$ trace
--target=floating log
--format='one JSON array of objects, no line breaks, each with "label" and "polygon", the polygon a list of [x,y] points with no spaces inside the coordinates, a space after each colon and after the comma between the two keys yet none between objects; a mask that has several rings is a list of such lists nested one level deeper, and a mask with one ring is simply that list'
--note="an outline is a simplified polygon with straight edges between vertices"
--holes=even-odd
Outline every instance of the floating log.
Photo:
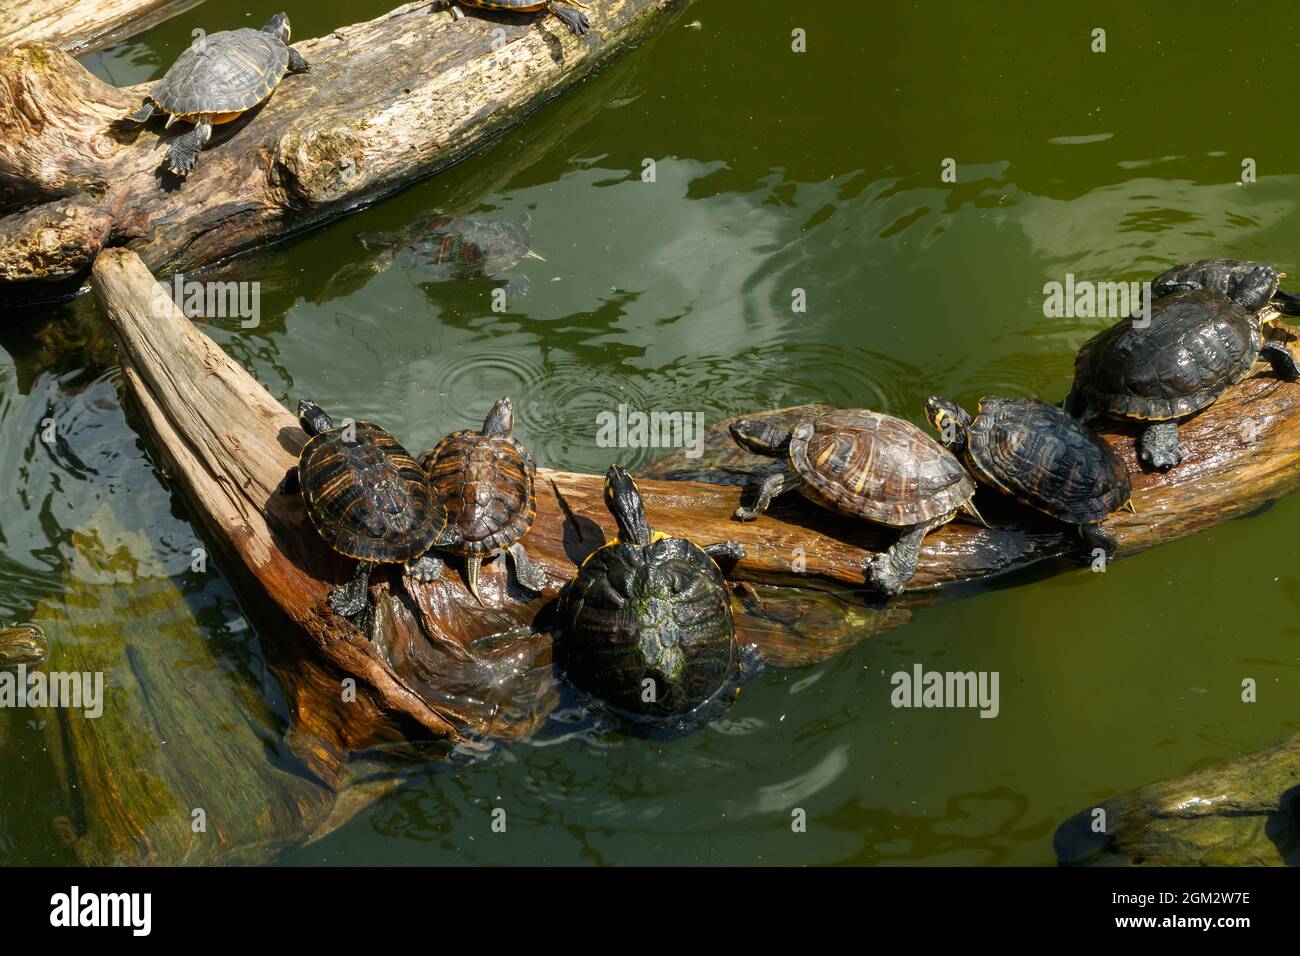
[{"label": "floating log", "polygon": [[159,169],[168,143],[188,126],[162,132],[160,122],[134,134],[110,131],[110,124],[139,106],[148,84],[122,89],[106,85],[54,46],[22,43],[0,58],[0,214],[0,284],[79,283],[101,247],[131,247],[152,269],[188,271],[285,234],[337,217],[458,161],[664,23],[684,0],[607,0],[592,12],[593,30],[579,39],[554,17],[472,11],[459,21],[425,0],[294,46],[313,65],[310,73],[288,77],[264,105],[217,129],[193,172],[183,181]]},{"label": "floating log", "polygon": [[[1300,779],[1300,734],[1261,751],[1170,781],[1156,783],[1112,797],[1071,817],[1058,829],[1054,841],[1059,863],[1074,865],[1217,866],[1300,866],[1300,803],[1296,802]],[[1094,830],[1104,820],[1104,830]]]},{"label": "floating log", "polygon": [[69,54],[78,55],[100,48],[143,31],[198,4],[202,0],[0,0],[0,48],[11,47],[23,42],[39,41],[57,46]]},{"label": "floating log", "polygon": [[[135,254],[109,248],[95,262],[92,288],[118,342],[124,380],[141,422],[213,546],[227,557],[222,567],[252,602],[273,609],[277,622],[264,630],[288,661],[278,675],[313,739],[330,742],[318,756],[325,761],[367,743],[400,739],[412,729],[457,744],[525,736],[538,727],[557,699],[544,611],[587,554],[615,531],[602,500],[603,477],[540,468],[537,518],[526,544],[552,582],[544,594],[530,599],[505,578],[500,561],[484,567],[482,607],[469,596],[456,572],[417,589],[413,599],[387,573],[375,576],[376,643],[328,610],[327,589],[349,579],[351,563],[328,552],[308,523],[299,500],[276,489],[306,438],[292,415],[182,315]],[[814,661],[906,619],[910,607],[932,602],[944,589],[1011,571],[1077,566],[1081,546],[1075,532],[988,492],[981,506],[992,528],[955,521],[927,539],[916,578],[901,599],[882,607],[863,591],[862,564],[896,534],[822,511],[791,494],[751,524],[729,520],[742,495],[738,482],[758,460],[732,447],[715,425],[703,460],[668,460],[653,474],[693,480],[643,480],[649,520],[659,529],[704,543],[734,537],[748,550],[732,576],[760,585],[761,602],[737,617],[742,639],[756,642],[774,664]],[[1125,556],[1251,511],[1292,490],[1300,479],[1300,387],[1263,374],[1240,384],[1181,429],[1188,460],[1169,474],[1142,473],[1133,460],[1133,429],[1107,424],[1104,435],[1134,467],[1137,514],[1120,513],[1107,520]],[[337,707],[338,682],[349,675],[358,683],[359,704]],[[771,413],[788,422],[802,413],[796,409]]]},{"label": "floating log", "polygon": [[29,826],[41,827],[69,848],[75,861],[87,865],[253,864],[266,862],[331,827],[365,805],[358,796],[374,796],[385,783],[367,783],[339,802],[332,786],[308,774],[282,743],[282,718],[271,711],[255,681],[230,672],[214,656],[184,595],[163,569],[151,544],[140,534],[124,530],[106,505],[92,521],[93,530],[73,533],[65,590],[40,604],[35,615],[45,629],[51,649],[43,673],[102,674],[103,693],[94,715],[74,707],[48,707],[34,712],[61,787],[63,813],[52,807],[44,819],[29,805],[24,814]]}]

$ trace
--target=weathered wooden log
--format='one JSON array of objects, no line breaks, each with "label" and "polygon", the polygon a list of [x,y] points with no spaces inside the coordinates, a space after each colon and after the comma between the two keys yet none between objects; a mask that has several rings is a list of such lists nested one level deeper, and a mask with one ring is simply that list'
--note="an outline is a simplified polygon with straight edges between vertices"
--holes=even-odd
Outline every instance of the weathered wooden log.
[{"label": "weathered wooden log", "polygon": [[108,45],[121,39],[141,32],[198,4],[202,0],[0,0],[0,48],[11,47],[19,43],[37,41],[55,45],[72,55],[79,55]]},{"label": "weathered wooden log", "polygon": [[[486,565],[481,583],[486,606],[477,605],[453,570],[410,596],[392,577],[377,575],[371,592],[376,604],[376,643],[328,611],[326,591],[350,577],[350,563],[329,553],[309,526],[299,500],[276,489],[305,439],[293,416],[182,315],[135,254],[112,248],[99,254],[91,285],[116,336],[127,389],[150,436],[211,542],[227,557],[223,567],[253,603],[269,608],[274,622],[263,629],[282,656],[278,674],[316,751],[307,758],[326,767],[357,746],[422,734],[461,743],[487,738],[513,739],[533,732],[557,699],[544,611],[586,555],[615,530],[602,501],[602,477],[540,469],[537,520],[527,539],[529,551],[552,578],[546,593],[530,600],[508,584],[500,561]],[[1081,547],[1075,532],[992,494],[980,503],[993,528],[955,521],[927,539],[916,580],[901,599],[883,608],[861,592],[863,562],[893,540],[891,532],[820,511],[792,494],[754,523],[729,520],[742,495],[737,477],[759,460],[728,448],[716,427],[708,445],[714,458],[705,474],[726,483],[643,481],[650,521],[661,530],[703,542],[735,537],[748,549],[733,576],[762,585],[764,602],[737,618],[742,639],[755,641],[775,664],[812,661],[906,619],[909,606],[933,602],[943,588],[1060,559],[1076,567]],[[1135,469],[1136,514],[1120,513],[1107,520],[1124,556],[1249,512],[1292,490],[1300,479],[1300,387],[1260,372],[1181,428],[1188,459],[1170,474],[1141,473],[1133,459],[1133,430],[1113,423],[1103,433]],[[349,676],[358,682],[358,703],[338,705],[339,681]],[[655,473],[682,473],[669,462]],[[800,588],[827,593],[815,601]],[[771,413],[788,420],[799,411]]]},{"label": "weathered wooden log", "polygon": [[106,505],[94,518],[93,531],[73,533],[65,590],[41,604],[35,614],[46,630],[51,651],[42,672],[102,676],[102,694],[90,715],[84,707],[51,707],[37,711],[43,740],[61,785],[63,812],[51,808],[43,820],[34,807],[24,808],[28,826],[42,827],[68,846],[77,862],[89,865],[253,864],[272,860],[289,847],[300,845],[363,806],[357,795],[374,796],[381,783],[367,783],[340,804],[332,786],[312,778],[282,746],[280,723],[254,682],[226,672],[200,630],[185,597],[163,569],[150,543],[137,533],[123,530]]},{"label": "weathered wooden log", "polygon": [[1293,736],[1265,750],[1173,780],[1155,783],[1110,798],[1071,817],[1057,831],[1054,842],[1059,862],[1071,865],[1230,866],[1300,866],[1300,735]]},{"label": "weathered wooden log", "polygon": [[183,182],[159,170],[165,147],[183,128],[161,132],[156,123],[136,135],[112,132],[109,124],[140,105],[146,86],[118,89],[100,82],[64,53],[45,44],[21,44],[0,59],[0,213],[0,284],[79,281],[100,249],[110,245],[132,248],[155,270],[190,270],[278,236],[318,224],[456,162],[598,68],[668,18],[683,0],[608,0],[593,12],[593,30],[583,38],[572,36],[556,18],[474,12],[458,22],[426,2],[405,5],[379,18],[294,45],[313,67],[310,73],[288,77],[265,104],[217,130],[193,172]]}]

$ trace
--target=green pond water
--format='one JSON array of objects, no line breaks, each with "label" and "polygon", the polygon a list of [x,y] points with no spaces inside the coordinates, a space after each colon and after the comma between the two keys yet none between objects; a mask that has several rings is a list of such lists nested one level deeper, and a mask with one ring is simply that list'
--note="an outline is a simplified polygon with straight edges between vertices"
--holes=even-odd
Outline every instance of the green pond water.
[{"label": "green pond water", "polygon": [[[658,34],[470,160],[362,212],[233,263],[223,275],[261,283],[261,325],[216,318],[204,329],[287,406],[309,396],[342,414],[381,421],[413,448],[477,420],[501,393],[517,400],[517,434],[546,466],[602,472],[615,454],[634,468],[658,452],[598,446],[595,416],[618,408],[699,412],[709,421],[748,410],[807,402],[873,407],[920,423],[923,398],[936,391],[970,404],[989,392],[1059,398],[1069,387],[1074,349],[1109,319],[1044,317],[1044,282],[1145,280],[1175,262],[1216,255],[1260,259],[1300,277],[1300,127],[1289,121],[1297,46],[1284,2],[1216,5],[1093,3],[1085,10],[1030,3],[776,4],[697,2]],[[566,709],[535,738],[472,766],[417,773],[326,840],[283,857],[290,864],[600,863],[1050,865],[1056,825],[1107,795],[1258,749],[1299,730],[1300,574],[1297,569],[1299,502],[1294,496],[1261,513],[1115,564],[1104,576],[1081,569],[922,610],[908,623],[807,669],[770,670],[748,686],[727,721],[669,743],[574,731]],[[165,482],[119,401],[119,373],[102,351],[80,345],[96,314],[88,297],[10,314],[0,330],[0,619],[25,620],[63,586],[70,539],[107,502],[124,527],[145,533],[184,592],[226,678],[270,685],[259,637],[220,570],[190,571],[200,532]],[[530,219],[533,246],[546,260],[523,263],[530,291],[496,314],[488,281],[429,284],[397,267],[357,279],[358,231],[397,230],[432,208]],[[0,755],[0,862],[67,861],[48,823],[57,787],[34,727],[17,720]],[[262,23],[274,9],[210,2],[82,62],[116,85],[157,78],[201,26],[209,31]],[[929,669],[998,671],[1002,698],[996,720],[969,710],[895,710],[888,676],[919,662]],[[299,38],[382,13],[386,3],[282,0]],[[1258,703],[1240,702],[1243,676],[1259,682]],[[507,834],[491,832],[491,808],[508,810]],[[807,810],[807,833],[791,832],[793,807]],[[807,30],[807,53],[791,52],[792,29]],[[45,419],[58,422],[58,442],[39,440]],[[1243,159],[1255,160],[1258,181],[1241,184]],[[1106,53],[1090,51],[1095,27],[1106,29]],[[793,289],[806,290],[807,312],[791,312]],[[643,159],[656,160],[656,182],[641,181]],[[956,159],[957,182],[941,180],[944,159]]]}]

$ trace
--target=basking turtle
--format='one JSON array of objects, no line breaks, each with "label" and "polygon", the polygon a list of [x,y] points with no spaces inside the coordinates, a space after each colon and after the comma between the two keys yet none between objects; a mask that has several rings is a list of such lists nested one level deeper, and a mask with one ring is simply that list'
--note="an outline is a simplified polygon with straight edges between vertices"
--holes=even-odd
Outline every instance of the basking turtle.
[{"label": "basking turtle", "polygon": [[1097,413],[1149,422],[1138,439],[1139,460],[1154,468],[1165,469],[1178,465],[1183,456],[1177,433],[1177,421],[1209,406],[1230,387],[1248,375],[1258,357],[1268,361],[1279,376],[1288,380],[1300,379],[1300,368],[1282,343],[1265,340],[1262,324],[1272,322],[1250,308],[1275,296],[1264,287],[1248,293],[1244,284],[1234,288],[1246,306],[1215,289],[1197,288],[1165,295],[1152,301],[1149,317],[1137,313],[1086,341],[1076,357],[1074,386],[1065,407],[1085,421]]},{"label": "basking turtle", "polygon": [[647,521],[639,489],[629,472],[614,464],[607,473],[603,497],[618,526],[617,537],[589,555],[562,596],[559,617],[563,637],[556,645],[557,659],[575,685],[603,699],[615,711],[634,722],[679,719],[686,725],[697,725],[718,717],[734,699],[740,683],[759,669],[757,651],[737,644],[727,584],[717,560],[734,561],[744,557],[744,548],[735,540],[703,547],[653,529]]},{"label": "basking turtle", "polygon": [[1300,316],[1300,296],[1279,290],[1279,280],[1285,275],[1265,264],[1220,258],[1202,260],[1173,267],[1155,278],[1152,283],[1152,295],[1158,297],[1199,289],[1210,289],[1222,293],[1252,313],[1258,312],[1266,306],[1271,305],[1284,315]]},{"label": "basking turtle", "polygon": [[458,540],[450,550],[465,557],[467,586],[479,603],[478,575],[482,561],[504,551],[510,555],[519,584],[537,593],[546,587],[546,574],[530,560],[520,540],[528,531],[536,517],[535,460],[511,434],[514,408],[508,395],[499,400],[487,414],[481,430],[461,430],[448,435],[422,457],[420,464],[428,476],[435,494],[446,506],[451,527],[456,529]]},{"label": "basking turtle", "polygon": [[277,13],[259,30],[244,28],[201,36],[179,56],[160,81],[154,84],[139,111],[114,123],[119,129],[142,126],[157,112],[168,113],[167,126],[180,119],[195,124],[193,130],[177,138],[168,149],[165,164],[176,175],[185,176],[193,169],[199,153],[211,136],[213,125],[228,122],[267,99],[285,75],[307,72],[311,66],[289,46],[290,26],[285,13]]},{"label": "basking turtle", "polygon": [[[366,249],[388,251],[388,261],[439,281],[483,278],[506,283],[511,291],[521,295],[526,288],[526,277],[509,272],[525,257],[546,261],[531,249],[527,221],[516,222],[480,216],[453,217],[436,213],[405,233],[363,232],[355,237]],[[413,233],[417,236],[413,240],[406,238]]]},{"label": "basking turtle", "polygon": [[35,624],[14,625],[8,628],[0,629],[0,670],[15,669],[21,666],[37,666],[45,661],[48,650],[48,644],[42,628]]},{"label": "basking turtle", "polygon": [[786,468],[758,473],[756,504],[736,509],[733,519],[751,521],[764,511],[776,495],[797,488],[809,499],[832,510],[879,524],[905,529],[896,545],[872,558],[864,569],[867,581],[887,595],[900,593],[914,574],[923,537],[963,511],[980,520],[972,499],[977,486],[956,457],[915,425],[894,417],[864,409],[838,410],[799,422],[790,430],[760,420],[738,419],[729,426],[734,441],[752,453],[787,460]]},{"label": "basking turtle", "polygon": [[[438,9],[450,9],[454,19],[461,19],[464,15],[461,6],[504,12],[522,13],[547,11],[553,14],[568,26],[575,35],[581,36],[587,33],[590,28],[590,23],[586,15],[579,10],[550,0],[437,0],[434,6]],[[575,0],[571,0],[575,6],[585,6]]]},{"label": "basking turtle", "polygon": [[1099,523],[1108,515],[1131,502],[1130,474],[1120,457],[1088,429],[1059,408],[1030,398],[983,397],[974,419],[956,403],[934,395],[926,401],[927,418],[939,433],[941,443],[962,459],[976,480],[1060,521],[1077,526],[1082,537],[1093,548],[1102,548],[1108,559],[1114,556],[1116,541]]},{"label": "basking turtle", "polygon": [[454,545],[458,537],[448,523],[446,509],[434,494],[426,474],[390,433],[378,426],[361,420],[337,429],[328,415],[312,401],[299,401],[298,412],[301,425],[310,438],[301,450],[298,465],[290,470],[280,488],[286,493],[301,492],[311,522],[329,547],[359,561],[351,582],[332,589],[328,599],[333,610],[343,617],[356,617],[367,610],[367,589],[371,570],[378,563],[403,563],[405,574],[416,581],[431,581],[440,575],[442,563],[429,549]]}]

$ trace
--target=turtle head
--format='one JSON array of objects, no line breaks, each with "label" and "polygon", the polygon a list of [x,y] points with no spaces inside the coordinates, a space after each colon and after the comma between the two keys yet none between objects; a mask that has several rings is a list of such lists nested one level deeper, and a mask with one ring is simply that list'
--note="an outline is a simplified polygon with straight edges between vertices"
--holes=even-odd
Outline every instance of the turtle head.
[{"label": "turtle head", "polygon": [[970,415],[956,403],[939,396],[931,396],[925,401],[926,417],[938,434],[940,443],[953,452],[964,450],[967,440],[968,430],[972,420]]},{"label": "turtle head", "polygon": [[736,443],[746,450],[755,454],[769,457],[782,458],[788,454],[791,435],[790,430],[768,421],[741,418],[736,420],[729,425],[729,430]]},{"label": "turtle head", "polygon": [[282,12],[275,14],[260,30],[275,37],[288,46],[290,38],[290,24],[286,13]]},{"label": "turtle head", "polygon": [[509,435],[513,426],[513,404],[510,396],[504,396],[494,404],[485,419],[482,429],[482,435]]},{"label": "turtle head", "polygon": [[627,470],[616,464],[610,467],[607,473],[604,488],[605,504],[617,522],[619,542],[647,546],[654,540],[654,534],[645,516],[643,500],[636,482]]},{"label": "turtle head", "polygon": [[315,403],[307,400],[300,400],[298,407],[298,415],[301,427],[310,436],[315,436],[331,430],[333,426],[332,420],[324,410]]}]

